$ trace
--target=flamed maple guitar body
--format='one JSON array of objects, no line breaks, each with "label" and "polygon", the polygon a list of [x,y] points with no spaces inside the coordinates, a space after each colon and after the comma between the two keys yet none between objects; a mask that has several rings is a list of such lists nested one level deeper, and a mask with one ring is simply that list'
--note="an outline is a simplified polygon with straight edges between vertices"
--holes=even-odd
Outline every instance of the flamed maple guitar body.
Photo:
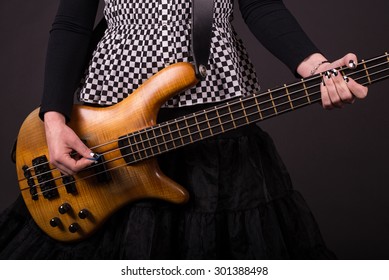
[{"label": "flamed maple guitar body", "polygon": [[[69,125],[89,147],[97,147],[92,150],[104,156],[104,161],[92,168],[76,175],[72,178],[62,176],[60,172],[47,164],[48,152],[46,144],[43,122],[39,118],[37,109],[28,116],[22,126],[18,136],[16,154],[16,166],[21,192],[28,209],[35,221],[43,231],[55,239],[62,241],[74,241],[85,238],[91,234],[114,212],[127,203],[143,198],[153,198],[162,199],[175,203],[184,203],[188,198],[187,191],[161,172],[154,157],[131,165],[126,164],[119,148],[118,139],[127,133],[145,128],[156,124],[156,117],[160,107],[169,98],[185,89],[194,85],[197,81],[193,68],[190,64],[183,63],[174,65],[165,71],[160,72],[149,80],[133,94],[121,103],[105,108],[98,108],[87,106],[75,105],[72,115],[72,119]],[[99,147],[103,143],[107,143]]]},{"label": "flamed maple guitar body", "polygon": [[[225,132],[321,101],[320,86],[323,77],[319,74],[266,92],[232,100],[217,106],[156,125],[156,119],[159,109],[169,98],[182,91],[193,86],[198,82],[192,64],[182,62],[169,66],[152,77],[121,103],[105,108],[99,108],[75,105],[69,125],[94,152],[102,155],[97,163],[72,177],[63,175],[48,163],[48,155],[43,124],[39,118],[37,109],[27,117],[19,132],[16,151],[16,166],[20,190],[29,211],[40,228],[53,238],[65,242],[81,240],[91,235],[117,210],[130,202],[144,198],[162,199],[174,203],[184,203],[189,199],[185,189],[164,175],[159,168],[154,156]],[[389,57],[386,53],[369,60],[362,60],[357,68],[352,70],[345,68],[339,69],[340,75],[346,75],[362,84],[367,85],[389,78]]]}]

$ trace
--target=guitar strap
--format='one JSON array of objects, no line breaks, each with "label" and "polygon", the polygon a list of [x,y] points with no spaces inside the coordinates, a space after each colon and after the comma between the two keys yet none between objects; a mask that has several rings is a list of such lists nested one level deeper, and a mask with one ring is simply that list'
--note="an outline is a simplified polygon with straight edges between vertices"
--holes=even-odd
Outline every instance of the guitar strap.
[{"label": "guitar strap", "polygon": [[208,61],[210,53],[212,33],[212,28],[214,8],[214,0],[192,0],[192,45],[196,75],[200,80],[204,79],[207,75],[207,69]]},{"label": "guitar strap", "polygon": [[[214,6],[214,0],[192,0],[192,46],[196,75],[201,80],[207,76],[207,66],[210,53],[212,30]],[[96,26],[92,34],[90,49],[90,57],[94,49],[98,42],[102,37],[107,26],[107,24],[104,17],[103,17]]]}]

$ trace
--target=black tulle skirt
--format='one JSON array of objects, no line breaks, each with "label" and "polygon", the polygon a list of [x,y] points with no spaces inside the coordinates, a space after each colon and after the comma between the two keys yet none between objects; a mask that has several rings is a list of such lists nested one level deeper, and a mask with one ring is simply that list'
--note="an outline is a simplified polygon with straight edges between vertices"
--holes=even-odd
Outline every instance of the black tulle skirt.
[{"label": "black tulle skirt", "polygon": [[271,138],[256,125],[249,126],[193,144],[161,156],[159,162],[163,172],[189,190],[190,198],[188,204],[177,206],[163,201],[147,200],[136,202],[123,208],[108,220],[104,227],[87,240],[72,244],[66,244],[58,242],[45,235],[36,225],[28,213],[21,196],[7,209],[0,215],[0,259],[334,259],[334,255],[326,246],[311,212],[300,193],[293,189],[290,178],[285,167],[277,153]]}]

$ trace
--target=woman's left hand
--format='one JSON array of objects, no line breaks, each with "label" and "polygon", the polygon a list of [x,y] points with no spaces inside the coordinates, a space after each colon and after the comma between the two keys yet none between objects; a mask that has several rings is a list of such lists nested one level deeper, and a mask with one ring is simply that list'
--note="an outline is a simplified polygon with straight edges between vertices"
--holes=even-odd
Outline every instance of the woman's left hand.
[{"label": "woman's left hand", "polygon": [[341,108],[346,104],[350,104],[354,102],[355,98],[362,99],[367,96],[368,88],[358,83],[350,77],[343,77],[337,69],[346,66],[352,69],[356,67],[358,61],[356,55],[351,53],[347,54],[341,58],[333,62],[327,62],[326,58],[318,53],[312,55],[301,63],[297,69],[297,72],[303,77],[307,77],[319,73],[323,73],[323,81],[321,84],[321,93],[322,105],[324,109]]}]

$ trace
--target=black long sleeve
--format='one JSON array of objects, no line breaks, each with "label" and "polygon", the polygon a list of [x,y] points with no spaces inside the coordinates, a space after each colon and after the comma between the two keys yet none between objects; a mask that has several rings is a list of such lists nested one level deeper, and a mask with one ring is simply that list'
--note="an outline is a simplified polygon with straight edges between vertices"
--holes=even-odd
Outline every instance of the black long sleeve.
[{"label": "black long sleeve", "polygon": [[40,117],[43,118],[43,114],[48,111],[56,111],[62,113],[69,120],[73,103],[74,93],[79,83],[86,65],[87,61],[92,33],[97,12],[99,0],[61,0],[50,33],[46,57],[44,81],[44,87],[40,112]]},{"label": "black long sleeve", "polygon": [[265,47],[274,55],[287,65],[294,74],[298,66],[303,60],[313,53],[320,52],[303,30],[294,17],[285,6],[282,0],[239,0],[239,7],[243,18],[251,31],[264,47]]}]

